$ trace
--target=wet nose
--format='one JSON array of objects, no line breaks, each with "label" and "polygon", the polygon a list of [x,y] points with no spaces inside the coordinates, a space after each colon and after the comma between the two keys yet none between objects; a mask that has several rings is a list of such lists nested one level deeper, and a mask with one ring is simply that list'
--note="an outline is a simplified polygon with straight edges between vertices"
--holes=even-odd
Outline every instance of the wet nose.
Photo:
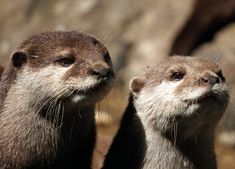
[{"label": "wet nose", "polygon": [[112,70],[109,68],[94,68],[92,71],[92,75],[97,76],[99,78],[105,78],[105,77],[109,78],[113,76]]},{"label": "wet nose", "polygon": [[220,80],[218,76],[208,75],[205,76],[201,78],[201,79],[203,83],[209,84],[213,86],[214,85],[217,83],[220,83]]}]

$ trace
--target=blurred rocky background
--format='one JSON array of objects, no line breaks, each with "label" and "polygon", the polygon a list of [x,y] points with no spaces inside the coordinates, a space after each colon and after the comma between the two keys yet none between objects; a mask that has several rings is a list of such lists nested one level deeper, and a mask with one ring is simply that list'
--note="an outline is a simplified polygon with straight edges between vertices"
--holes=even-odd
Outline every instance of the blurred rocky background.
[{"label": "blurred rocky background", "polygon": [[[141,73],[144,67],[163,57],[176,54],[185,55],[198,55],[211,58],[217,60],[224,72],[231,90],[231,103],[219,129],[220,133],[219,139],[225,144],[217,143],[217,149],[219,169],[235,169],[235,150],[228,147],[235,147],[235,37],[235,0],[125,0],[49,0],[20,0],[14,1],[2,0],[0,7],[0,64],[4,67],[7,63],[10,55],[21,41],[34,33],[51,30],[78,30],[88,32],[94,34],[98,37],[105,43],[109,50],[117,73],[117,82],[115,88],[105,100],[98,104],[97,109],[97,121],[99,133],[99,145],[96,153],[101,154],[106,150],[111,137],[114,134],[127,101],[128,91],[128,82],[130,78]],[[96,159],[95,165],[99,166],[102,162],[102,159]]]}]

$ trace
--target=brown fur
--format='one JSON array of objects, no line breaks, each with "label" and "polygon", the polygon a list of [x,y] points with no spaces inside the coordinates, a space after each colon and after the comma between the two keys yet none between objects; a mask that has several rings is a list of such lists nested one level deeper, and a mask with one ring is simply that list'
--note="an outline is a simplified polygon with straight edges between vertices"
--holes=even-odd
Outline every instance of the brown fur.
[{"label": "brown fur", "polygon": [[216,126],[221,118],[229,100],[229,94],[222,74],[218,66],[211,62],[201,58],[183,57],[176,56],[164,60],[147,69],[143,75],[132,80],[130,88],[131,91],[128,105],[125,111],[118,131],[106,156],[103,169],[171,169],[216,169],[216,161],[214,149],[214,131]]},{"label": "brown fur", "polygon": [[[106,48],[94,37],[85,33],[71,32],[46,32],[37,34],[32,36],[19,45],[16,51],[12,54],[10,62],[2,77],[0,89],[0,169],[63,169],[76,168],[91,169],[91,160],[94,147],[96,134],[94,112],[96,102],[103,98],[110,88],[113,77],[112,64]],[[83,101],[73,102],[74,96],[84,96]],[[87,77],[93,80],[90,82],[85,82]],[[106,73],[101,73],[106,69]]]}]

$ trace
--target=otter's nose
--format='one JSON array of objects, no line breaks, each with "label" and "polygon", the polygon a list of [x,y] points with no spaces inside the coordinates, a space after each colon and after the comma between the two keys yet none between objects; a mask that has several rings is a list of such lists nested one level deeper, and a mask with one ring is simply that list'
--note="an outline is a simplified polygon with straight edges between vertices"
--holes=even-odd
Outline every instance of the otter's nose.
[{"label": "otter's nose", "polygon": [[202,82],[208,84],[212,85],[212,86],[216,84],[216,83],[220,83],[220,81],[219,77],[211,75],[205,75],[205,76],[201,78]]},{"label": "otter's nose", "polygon": [[108,77],[109,78],[113,76],[112,70],[109,68],[94,68],[92,71],[92,75],[97,76],[99,78],[103,78]]}]

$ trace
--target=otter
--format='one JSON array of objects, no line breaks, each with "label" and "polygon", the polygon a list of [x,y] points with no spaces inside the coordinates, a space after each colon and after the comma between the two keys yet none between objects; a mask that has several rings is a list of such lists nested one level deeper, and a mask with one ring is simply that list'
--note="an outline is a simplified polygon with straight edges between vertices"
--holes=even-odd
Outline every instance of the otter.
[{"label": "otter", "polygon": [[69,169],[74,168],[91,169],[91,164],[92,154],[96,139],[95,114],[95,103],[101,100],[108,92],[111,88],[114,77],[111,60],[107,49],[98,39],[91,35],[85,33],[73,31],[57,31],[53,32],[44,32],[33,35],[20,44],[10,58],[10,63],[3,73],[0,85],[0,169]]},{"label": "otter", "polygon": [[115,137],[107,154],[103,165],[103,169],[183,169],[216,169],[216,159],[214,149],[214,139],[215,129],[225,110],[229,101],[229,94],[225,79],[219,66],[208,60],[197,57],[189,57],[175,56],[160,61],[153,66],[148,68],[142,76],[132,79],[130,86],[130,93],[129,102],[121,121],[120,127]]}]

